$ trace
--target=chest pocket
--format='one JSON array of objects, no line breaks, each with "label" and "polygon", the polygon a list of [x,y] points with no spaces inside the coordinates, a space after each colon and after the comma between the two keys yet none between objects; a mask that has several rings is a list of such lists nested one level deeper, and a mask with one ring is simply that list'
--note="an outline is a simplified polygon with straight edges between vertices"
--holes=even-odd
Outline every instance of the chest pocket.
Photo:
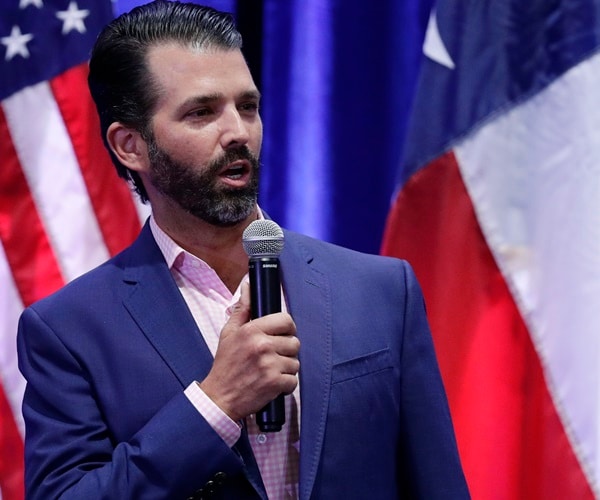
[{"label": "chest pocket", "polygon": [[352,359],[337,364],[332,367],[332,384],[337,384],[355,379],[389,369],[393,367],[391,355],[389,349],[387,348],[377,351]]}]

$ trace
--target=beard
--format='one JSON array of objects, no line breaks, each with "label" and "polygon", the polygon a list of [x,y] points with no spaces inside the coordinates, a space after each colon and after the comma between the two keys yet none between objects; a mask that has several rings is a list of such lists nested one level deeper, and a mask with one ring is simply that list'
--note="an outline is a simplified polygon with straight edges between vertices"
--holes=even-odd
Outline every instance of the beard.
[{"label": "beard", "polygon": [[[228,150],[222,155],[199,169],[197,165],[177,161],[168,153],[159,147],[154,138],[147,140],[150,165],[150,180],[155,188],[178,204],[182,208],[196,217],[215,226],[224,227],[232,226],[246,219],[252,212],[256,206],[258,190],[259,164],[258,158],[244,145],[237,148]],[[251,166],[249,182],[241,189],[218,185],[218,174],[224,167],[237,160],[247,160]]]}]

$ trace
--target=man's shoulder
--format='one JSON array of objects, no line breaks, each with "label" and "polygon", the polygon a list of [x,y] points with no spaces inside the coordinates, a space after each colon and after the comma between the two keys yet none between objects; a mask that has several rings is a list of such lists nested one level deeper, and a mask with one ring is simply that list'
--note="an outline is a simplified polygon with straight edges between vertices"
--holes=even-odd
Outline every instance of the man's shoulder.
[{"label": "man's shoulder", "polygon": [[130,245],[114,256],[70,281],[53,293],[33,304],[34,308],[40,311],[58,307],[62,304],[69,303],[72,307],[79,302],[90,304],[94,300],[98,300],[104,296],[115,293],[116,284],[123,281],[130,270],[139,265],[140,248],[149,242],[140,241],[141,235]]},{"label": "man's shoulder", "polygon": [[291,231],[285,230],[285,242],[284,249],[288,246],[290,251],[308,260],[315,259],[331,264],[348,265],[364,265],[370,267],[379,267],[384,268],[395,267],[410,268],[409,264],[404,260],[398,258],[366,253]]}]

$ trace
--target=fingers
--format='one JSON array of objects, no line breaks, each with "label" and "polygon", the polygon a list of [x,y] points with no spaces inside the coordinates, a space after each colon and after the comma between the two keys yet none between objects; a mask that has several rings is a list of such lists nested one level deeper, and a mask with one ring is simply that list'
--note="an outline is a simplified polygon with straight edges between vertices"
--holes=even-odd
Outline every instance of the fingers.
[{"label": "fingers", "polygon": [[241,296],[237,303],[232,306],[231,310],[231,314],[224,328],[224,331],[229,330],[236,330],[250,321],[251,308],[250,307],[250,298],[249,283],[243,282],[241,288]]},{"label": "fingers", "polygon": [[298,375],[299,371],[300,364],[298,358],[287,358],[282,363],[280,367],[280,373],[283,375],[291,375],[295,377]]},{"label": "fingers", "polygon": [[281,390],[280,394],[288,395],[292,394],[295,390],[298,384],[298,376],[289,374],[282,374],[281,379],[282,380],[281,385],[282,390]]},{"label": "fingers", "polygon": [[277,354],[284,357],[297,357],[300,349],[300,340],[292,333],[271,334],[264,340],[269,344],[268,348]]},{"label": "fingers", "polygon": [[250,286],[248,281],[244,281],[241,285],[241,293],[239,301],[243,306],[248,308],[249,311],[250,307]]},{"label": "fingers", "polygon": [[240,300],[232,307],[231,315],[221,333],[213,365],[208,375],[200,384],[205,393],[223,410],[233,419],[237,420],[257,411],[280,394],[289,394],[293,392],[298,382],[299,363],[298,358],[300,343],[296,336],[296,325],[288,313],[275,313],[251,320],[249,283],[243,283],[241,290]]}]

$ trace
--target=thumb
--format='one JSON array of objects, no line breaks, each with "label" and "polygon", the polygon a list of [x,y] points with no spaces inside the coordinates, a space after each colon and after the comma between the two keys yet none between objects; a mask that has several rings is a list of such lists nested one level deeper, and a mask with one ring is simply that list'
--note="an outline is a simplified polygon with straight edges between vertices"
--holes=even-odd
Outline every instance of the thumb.
[{"label": "thumb", "polygon": [[246,323],[250,320],[250,290],[248,282],[243,282],[241,286],[241,294],[237,303],[232,306],[231,316],[227,322],[228,325],[235,326],[240,326]]}]

